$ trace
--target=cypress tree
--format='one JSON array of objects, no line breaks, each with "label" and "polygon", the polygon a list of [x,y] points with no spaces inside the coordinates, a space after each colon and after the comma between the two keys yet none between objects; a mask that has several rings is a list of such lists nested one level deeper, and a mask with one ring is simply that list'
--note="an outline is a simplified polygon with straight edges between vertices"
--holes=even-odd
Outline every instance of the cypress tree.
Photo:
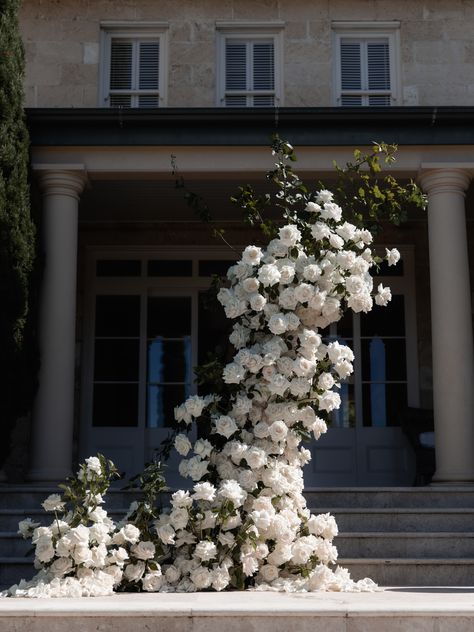
[{"label": "cypress tree", "polygon": [[34,267],[36,244],[35,226],[31,216],[28,177],[29,153],[29,139],[23,106],[24,52],[19,30],[18,19],[19,0],[0,0],[0,385],[0,421],[3,439],[0,443],[0,466],[8,449],[8,436],[16,419],[27,412],[32,400],[30,355],[32,351],[26,343],[30,335],[26,333],[29,311],[29,295],[31,275]]}]

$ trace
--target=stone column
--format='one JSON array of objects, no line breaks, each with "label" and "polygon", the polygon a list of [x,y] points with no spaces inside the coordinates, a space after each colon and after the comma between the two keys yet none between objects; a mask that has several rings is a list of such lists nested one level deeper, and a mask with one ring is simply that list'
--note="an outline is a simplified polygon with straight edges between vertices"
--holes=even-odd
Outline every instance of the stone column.
[{"label": "stone column", "polygon": [[432,331],[434,418],[435,429],[436,471],[432,483],[465,483],[474,481],[474,365],[471,300],[464,197],[470,181],[470,173],[468,169],[445,166],[424,171],[419,178],[421,186],[428,195],[428,219]]},{"label": "stone column", "polygon": [[45,267],[42,281],[39,329],[40,359],[39,388],[33,412],[32,457],[30,479],[36,481],[53,481],[62,480],[71,473],[74,409],[75,338],[78,213],[79,197],[87,180],[84,165],[34,165],[43,193],[43,221],[42,226]]}]

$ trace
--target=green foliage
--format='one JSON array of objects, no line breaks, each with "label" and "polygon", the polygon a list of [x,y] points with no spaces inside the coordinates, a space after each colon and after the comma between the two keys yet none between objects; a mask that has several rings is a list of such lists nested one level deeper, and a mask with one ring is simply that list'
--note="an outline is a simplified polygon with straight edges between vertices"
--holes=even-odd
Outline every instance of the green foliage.
[{"label": "green foliage", "polygon": [[139,499],[133,503],[127,516],[127,520],[135,525],[141,532],[143,540],[153,540],[160,550],[160,554],[164,554],[164,550],[156,536],[155,532],[151,532],[152,522],[157,519],[160,513],[160,509],[158,505],[158,498],[161,493],[166,490],[166,485],[161,462],[158,460],[153,460],[145,465],[144,471],[131,478],[129,484],[123,489],[136,491]]},{"label": "green foliage", "polygon": [[[32,347],[26,348],[24,332],[29,312],[29,299],[31,274],[34,266],[36,245],[35,228],[30,212],[28,179],[29,143],[23,108],[24,55],[18,28],[17,11],[21,0],[3,0],[0,4],[0,306],[0,344],[2,351],[0,355],[0,373],[7,378],[3,383],[2,395],[0,399],[0,415],[5,433],[11,427],[16,418],[27,412],[33,395],[34,370],[35,360],[30,356]],[[8,439],[3,443],[8,447]]]},{"label": "green foliage", "polygon": [[101,454],[97,454],[97,458],[100,463],[100,473],[91,472],[88,468],[86,462],[81,463],[77,476],[68,478],[65,483],[58,486],[63,490],[62,499],[66,504],[63,512],[70,512],[71,519],[69,523],[71,527],[75,527],[81,524],[88,525],[90,521],[89,513],[102,504],[103,498],[108,490],[112,481],[121,477],[113,462]]}]

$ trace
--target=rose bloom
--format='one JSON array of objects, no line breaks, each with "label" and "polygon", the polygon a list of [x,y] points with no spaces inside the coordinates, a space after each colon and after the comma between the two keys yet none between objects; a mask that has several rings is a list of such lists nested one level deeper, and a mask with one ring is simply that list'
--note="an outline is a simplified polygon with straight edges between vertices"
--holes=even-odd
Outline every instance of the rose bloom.
[{"label": "rose bloom", "polygon": [[137,581],[142,577],[145,571],[146,566],[143,561],[140,560],[134,564],[129,564],[125,567],[124,571],[124,575],[127,580],[132,582]]},{"label": "rose bloom", "polygon": [[199,417],[204,409],[206,404],[203,398],[196,395],[189,397],[184,403],[186,411],[194,417]]},{"label": "rose bloom", "polygon": [[247,492],[244,491],[237,481],[233,480],[224,480],[221,484],[218,490],[218,496],[222,498],[226,498],[232,501],[235,507],[241,506],[245,500],[247,496]]},{"label": "rose bloom", "polygon": [[187,436],[181,433],[176,436],[174,442],[174,446],[177,452],[182,456],[186,456],[191,449],[192,445]]},{"label": "rose bloom", "polygon": [[[132,555],[137,558],[143,560],[152,559],[154,556],[156,551],[155,546],[152,542],[148,541],[142,541],[132,546],[131,551]],[[185,511],[184,509],[180,511]]]},{"label": "rose bloom", "polygon": [[253,266],[258,265],[263,255],[261,248],[251,245],[245,248],[242,255],[242,261],[247,264]]},{"label": "rose bloom", "polygon": [[52,494],[46,498],[42,505],[45,511],[63,511],[65,504],[65,502],[61,500],[61,496],[58,494]]},{"label": "rose bloom", "polygon": [[332,391],[326,391],[324,394],[318,397],[319,405],[319,410],[325,410],[329,412],[335,409],[339,408],[341,402],[339,394]]},{"label": "rose bloom", "polygon": [[286,437],[288,432],[288,428],[284,422],[280,420],[276,420],[269,427],[269,434],[271,438],[274,442],[283,441]]},{"label": "rose bloom", "polygon": [[211,584],[212,580],[212,576],[210,571],[204,567],[200,566],[190,572],[190,578],[198,590],[208,588]]},{"label": "rose bloom", "polygon": [[288,322],[285,314],[281,313],[277,313],[272,315],[268,323],[268,326],[271,332],[276,335],[280,335],[286,331]]},{"label": "rose bloom", "polygon": [[157,592],[161,587],[163,583],[163,578],[161,572],[157,570],[155,571],[151,571],[146,574],[142,579],[142,586],[144,591],[149,592]]},{"label": "rose bloom", "polygon": [[287,225],[279,229],[279,236],[282,243],[286,246],[291,247],[295,245],[301,238],[301,234],[297,227],[293,225]]},{"label": "rose bloom", "polygon": [[386,306],[392,297],[391,291],[389,287],[384,288],[382,284],[379,284],[377,290],[378,288],[378,292],[375,297],[375,301],[377,305],[382,306]]},{"label": "rose bloom", "polygon": [[262,311],[267,301],[265,297],[258,293],[257,293],[250,295],[250,306],[252,310],[257,311]]},{"label": "rose bloom", "polygon": [[395,248],[394,248],[390,250],[386,248],[386,257],[389,266],[395,265],[400,259],[400,252]]},{"label": "rose bloom", "polygon": [[212,484],[208,482],[204,482],[202,483],[198,483],[194,485],[194,492],[192,496],[194,500],[203,500],[212,502],[215,498],[216,490]]},{"label": "rose bloom", "polygon": [[175,566],[171,565],[166,569],[165,573],[165,577],[167,582],[171,583],[171,584],[176,582],[180,579],[181,575],[181,573],[179,569]]},{"label": "rose bloom", "polygon": [[238,384],[244,379],[245,375],[245,369],[239,364],[234,362],[227,364],[223,371],[223,378],[225,383],[230,384]]},{"label": "rose bloom", "polygon": [[280,281],[281,275],[277,267],[273,264],[264,264],[260,269],[258,275],[258,279],[265,287],[269,287],[274,285]]},{"label": "rose bloom", "polygon": [[314,202],[308,202],[305,208],[306,211],[308,212],[315,213],[319,213],[321,210],[321,206],[318,204]]},{"label": "rose bloom", "polygon": [[251,277],[246,279],[242,282],[242,286],[247,293],[252,294],[258,291],[259,285],[260,285],[258,280],[254,277]]},{"label": "rose bloom", "polygon": [[216,557],[217,553],[217,548],[214,543],[209,541],[203,540],[198,543],[195,548],[194,553],[195,556],[201,559],[201,561],[208,561]]},{"label": "rose bloom", "polygon": [[227,438],[229,438],[239,430],[233,418],[227,415],[221,415],[215,422],[215,427],[217,433],[222,435]]},{"label": "rose bloom", "polygon": [[251,446],[246,452],[244,456],[245,459],[250,468],[255,469],[262,467],[266,464],[267,459],[265,451],[255,446]]},{"label": "rose bloom", "polygon": [[179,490],[172,494],[171,501],[171,505],[174,507],[190,507],[192,504],[192,500],[189,494],[189,491]]},{"label": "rose bloom", "polygon": [[325,390],[329,390],[330,389],[334,386],[335,382],[333,377],[331,373],[327,372],[323,373],[319,376],[317,385],[319,389]]}]

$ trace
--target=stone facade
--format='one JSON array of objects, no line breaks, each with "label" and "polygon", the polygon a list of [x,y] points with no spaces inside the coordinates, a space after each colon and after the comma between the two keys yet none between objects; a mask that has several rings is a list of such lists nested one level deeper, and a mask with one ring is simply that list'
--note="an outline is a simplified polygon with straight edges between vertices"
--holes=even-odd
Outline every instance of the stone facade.
[{"label": "stone facade", "polygon": [[400,44],[401,96],[397,105],[471,105],[474,91],[474,42],[472,36],[473,0],[446,0],[414,2],[407,0],[335,0],[205,0],[197,2],[193,0],[84,0],[79,3],[74,0],[23,0],[20,17],[27,58],[26,103],[27,107],[99,107],[100,22],[108,20],[133,21],[164,21],[168,23],[168,107],[213,107],[216,103],[216,21],[283,21],[283,106],[334,106],[332,90],[334,57],[331,25],[333,21],[399,21]]}]

